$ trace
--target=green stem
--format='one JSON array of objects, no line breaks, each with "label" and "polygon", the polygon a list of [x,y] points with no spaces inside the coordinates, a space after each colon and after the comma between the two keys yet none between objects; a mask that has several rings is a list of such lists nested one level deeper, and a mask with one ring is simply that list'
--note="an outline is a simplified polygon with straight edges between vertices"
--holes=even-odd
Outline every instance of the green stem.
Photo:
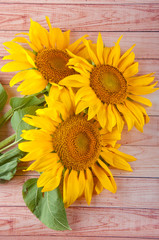
[{"label": "green stem", "polygon": [[14,134],[12,135],[0,142],[0,149],[5,147],[6,146],[10,143],[14,141],[16,137],[16,134]]},{"label": "green stem", "polygon": [[22,139],[21,137],[20,139],[16,141],[5,147],[0,150],[0,153],[15,145],[21,141]]},{"label": "green stem", "polygon": [[4,123],[8,121],[13,115],[13,110],[11,109],[3,115],[0,119],[0,127],[4,125]]}]

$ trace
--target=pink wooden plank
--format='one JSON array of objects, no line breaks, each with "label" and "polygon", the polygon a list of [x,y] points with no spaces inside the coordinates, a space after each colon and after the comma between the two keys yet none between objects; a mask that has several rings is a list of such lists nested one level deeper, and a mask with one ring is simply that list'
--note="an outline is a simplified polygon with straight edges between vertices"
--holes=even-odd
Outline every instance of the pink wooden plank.
[{"label": "pink wooden plank", "polygon": [[129,145],[140,146],[138,145],[147,146],[145,145],[154,146],[158,146],[159,144],[159,136],[158,132],[159,124],[159,118],[157,117],[151,116],[150,118],[150,122],[144,126],[144,133],[139,132],[136,128],[134,128],[130,131],[128,133],[126,125],[122,133],[122,137],[120,143],[124,145]]},{"label": "pink wooden plank", "polygon": [[[34,2],[31,0],[7,0],[5,3],[9,4],[10,3],[24,3],[37,4],[41,3],[46,4],[50,3],[51,4],[91,4],[89,5],[94,4],[124,4],[139,3],[138,0],[111,0],[113,1],[107,0],[75,0],[43,0],[34,0]],[[158,3],[158,0],[140,0],[140,4],[143,3]],[[4,2],[4,0],[0,0],[0,3],[4,3]]]},{"label": "pink wooden plank", "polygon": [[[100,195],[93,195],[90,207],[113,207],[134,208],[148,208],[159,209],[159,189],[158,187],[159,183],[159,179],[139,178],[122,178],[114,177],[117,185],[117,193],[113,194],[104,189]],[[7,206],[25,206],[25,204],[22,197],[21,190],[24,183],[26,181],[30,178],[33,178],[30,176],[15,176],[12,181],[1,184],[0,201],[0,206],[6,207]],[[85,199],[81,198],[74,203],[73,206],[80,206],[78,207],[88,206]],[[144,167],[143,170],[144,172]],[[35,177],[37,176],[32,176]]]},{"label": "pink wooden plank", "polygon": [[[123,33],[123,37],[120,42],[122,53],[126,51],[131,45],[136,44],[134,51],[136,55],[136,58],[140,58],[144,59],[147,58],[159,58],[158,54],[159,50],[159,46],[158,42],[159,38],[159,32],[153,32],[149,33],[145,32],[102,32],[102,35],[103,41],[106,45],[107,46],[113,46],[113,44]],[[0,56],[3,56],[8,54],[4,48],[3,43],[7,41],[11,41],[14,37],[15,33],[20,33],[17,31],[6,31],[6,30],[0,32]],[[94,42],[98,41],[97,40],[98,32],[71,32],[71,36],[70,41],[73,42],[80,37],[86,34],[88,34],[90,39]]]},{"label": "pink wooden plank", "polygon": [[[70,28],[69,29],[77,31],[83,30],[88,31],[120,31],[140,31],[159,31],[158,18],[159,4],[127,4],[121,5],[117,4],[95,5],[78,5],[70,4],[66,5],[36,4],[33,8],[32,4],[9,4],[9,9],[12,9],[11,13],[8,13],[8,4],[1,4],[0,9],[4,9],[0,14],[0,30],[16,30],[23,31],[29,29],[30,21],[30,17],[37,21],[45,27],[46,27],[46,22],[43,16],[49,16],[51,21],[54,22],[54,26],[66,29]],[[38,14],[36,13],[38,8]]]},{"label": "pink wooden plank", "polygon": [[[67,237],[61,236],[63,237],[53,236],[45,236],[45,240],[106,240],[104,239],[113,240],[121,240],[121,237],[115,237],[115,238],[110,236],[106,237],[107,236],[101,237],[91,237],[93,236],[89,237],[84,237],[86,236],[82,237],[78,236],[79,237],[70,236],[72,237]],[[44,240],[44,236],[3,236],[1,237],[0,235],[0,240],[30,240],[30,239],[33,240]],[[147,238],[139,238],[139,240],[147,240]],[[128,240],[128,238],[122,237],[122,240]],[[136,238],[132,238],[129,240],[137,240]],[[149,238],[149,240],[155,239],[153,238]]]},{"label": "pink wooden plank", "polygon": [[5,235],[10,236],[17,235],[21,236],[26,235],[38,235],[39,233],[44,236],[52,235],[55,236],[95,236],[112,236],[116,237],[120,236],[125,237],[129,237],[131,233],[131,237],[153,238],[158,237],[159,233],[159,210],[155,209],[145,209],[111,208],[96,208],[70,207],[67,211],[68,222],[73,230],[69,231],[58,232],[47,228],[25,207],[0,207],[0,231],[1,235]]}]

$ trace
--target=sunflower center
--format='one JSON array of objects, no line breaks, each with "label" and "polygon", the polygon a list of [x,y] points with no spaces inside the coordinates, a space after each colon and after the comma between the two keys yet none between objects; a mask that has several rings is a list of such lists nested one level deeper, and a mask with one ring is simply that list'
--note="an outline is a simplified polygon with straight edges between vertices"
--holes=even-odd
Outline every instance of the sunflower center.
[{"label": "sunflower center", "polygon": [[102,65],[100,66],[94,67],[91,73],[90,80],[90,85],[95,92],[98,98],[103,102],[108,104],[110,103],[114,104],[121,103],[123,102],[127,95],[127,82],[122,73],[116,68],[112,66],[106,65]]},{"label": "sunflower center", "polygon": [[87,168],[92,166],[97,160],[100,154],[101,147],[100,140],[100,136],[98,128],[95,124],[90,121],[87,121],[87,118],[82,116],[72,116],[66,121],[62,122],[56,130],[53,135],[53,145],[54,149],[58,154],[64,166],[69,169],[73,169],[77,171],[83,170]]},{"label": "sunflower center", "polygon": [[35,63],[38,69],[46,80],[51,83],[57,83],[64,78],[75,73],[76,72],[72,69],[69,69],[66,65],[70,57],[69,56],[66,51],[55,49],[49,48],[51,49],[44,49],[39,52],[38,53],[36,57]]}]

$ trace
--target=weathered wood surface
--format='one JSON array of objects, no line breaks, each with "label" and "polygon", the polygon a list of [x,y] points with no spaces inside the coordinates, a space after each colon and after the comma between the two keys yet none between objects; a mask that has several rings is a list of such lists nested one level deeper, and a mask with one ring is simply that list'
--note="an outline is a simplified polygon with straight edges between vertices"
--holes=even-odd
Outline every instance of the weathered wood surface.
[{"label": "weathered wood surface", "polygon": [[111,0],[113,1],[107,0],[34,0],[34,2],[31,0],[9,0],[3,1],[5,0],[0,0],[0,3],[6,3],[4,4],[15,3],[27,3],[36,4],[40,3],[45,4],[78,4],[103,4],[126,4],[147,3],[159,3],[158,0],[140,0],[140,2],[137,0]]},{"label": "weathered wood surface", "polygon": [[[0,3],[0,9],[3,9],[3,12],[0,12],[0,30],[15,30],[21,31],[28,30],[30,23],[30,17],[37,21],[45,27],[47,26],[44,16],[49,16],[52,23],[54,23],[54,27],[60,27],[64,29],[70,29],[76,31],[84,30],[85,31],[151,31],[158,31],[159,27],[158,20],[159,4],[123,4],[107,4],[103,5],[93,4],[94,5],[86,4],[46,4],[48,5],[42,4],[6,4]],[[11,14],[8,13],[8,8],[11,9]]]},{"label": "weathered wood surface", "polygon": [[0,207],[0,227],[1,235],[18,235],[23,236],[25,231],[25,235],[38,235],[40,231],[41,235],[75,236],[73,235],[80,236],[115,236],[113,237],[121,236],[125,236],[138,237],[152,237],[157,238],[159,235],[159,209],[147,208],[149,209],[127,208],[116,208],[108,207],[102,208],[98,206],[93,208],[89,207],[70,207],[67,211],[68,220],[73,230],[68,232],[67,231],[59,232],[49,229],[39,222],[26,207],[5,207]]},{"label": "weathered wood surface", "polygon": [[[110,240],[108,239],[117,240],[121,240],[120,236],[119,238],[118,238],[110,236],[106,237],[108,236],[101,237],[103,236],[92,237],[94,236],[89,237],[83,236],[85,237],[79,237],[81,236],[76,237],[72,236],[68,237],[61,236],[63,237],[58,236],[60,237],[55,236],[51,235],[53,236],[32,236],[28,235],[30,236],[23,236],[23,240],[43,240],[45,237],[45,240],[62,240],[60,239],[65,240],[84,240],[82,239],[87,240]],[[13,236],[0,236],[0,240],[5,240],[3,239],[10,240],[20,240],[22,239],[21,236],[16,236],[17,235]],[[122,240],[138,240],[136,239],[143,240],[148,240],[146,239],[151,240],[155,238],[132,238],[122,237]]]},{"label": "weathered wood surface", "polygon": [[[106,239],[113,240],[159,239],[159,148],[159,91],[147,96],[154,105],[146,110],[150,116],[150,123],[144,126],[144,133],[139,133],[134,127],[131,132],[127,132],[126,127],[123,133],[121,143],[125,146],[121,146],[120,150],[127,153],[135,156],[138,160],[130,163],[134,172],[128,172],[115,169],[111,169],[116,181],[118,189],[116,194],[109,193],[106,189],[99,195],[93,196],[91,205],[88,207],[84,199],[77,200],[67,211],[68,219],[72,232],[57,232],[49,229],[39,222],[31,212],[26,208],[21,195],[22,184],[28,179],[34,177],[38,177],[37,172],[25,172],[18,170],[15,177],[10,182],[0,185],[0,240],[49,240],[53,239],[58,240],[79,240],[83,239],[90,240],[102,240]],[[34,0],[0,0],[0,69],[4,64],[2,57],[7,54],[2,44],[3,42],[12,40],[15,34],[22,31],[28,31],[30,24],[30,17],[34,20],[39,22],[42,26],[47,27],[45,16],[49,16],[54,27],[59,27],[65,30],[70,28],[72,42],[84,34],[88,33],[90,38],[95,42],[99,31],[101,31],[104,41],[107,46],[112,46],[119,36],[123,34],[121,42],[122,53],[127,50],[130,46],[136,43],[134,50],[136,59],[139,63],[139,74],[146,74],[151,72],[155,72],[155,81],[159,80],[159,0],[97,0]],[[4,73],[0,72],[0,81],[4,86],[10,98],[11,97],[20,95],[16,91],[17,86],[10,88],[9,83],[10,79],[14,76],[14,73]],[[10,124],[6,124],[0,131],[0,141],[13,133]],[[4,109],[2,113],[6,112],[9,108],[8,104]],[[19,168],[27,164],[25,163],[20,163]]]}]

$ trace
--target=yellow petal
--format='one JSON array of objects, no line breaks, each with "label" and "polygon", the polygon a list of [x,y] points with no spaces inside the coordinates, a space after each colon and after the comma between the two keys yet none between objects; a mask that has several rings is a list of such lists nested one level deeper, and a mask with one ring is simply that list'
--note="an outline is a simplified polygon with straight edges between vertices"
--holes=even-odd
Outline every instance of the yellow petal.
[{"label": "yellow petal", "polygon": [[86,173],[85,188],[85,197],[88,205],[90,205],[90,204],[92,197],[93,192],[94,182],[93,178],[92,173],[89,168],[86,169]]},{"label": "yellow petal", "polygon": [[97,100],[96,96],[94,92],[91,87],[81,87],[77,92],[75,98],[75,102],[76,106],[77,104],[80,100],[82,100],[88,101],[88,99],[90,99],[89,101],[91,101],[94,97],[95,101]]},{"label": "yellow petal", "polygon": [[65,174],[64,172],[63,186],[63,201],[65,204],[68,200],[67,199],[67,185],[69,173],[69,169],[66,169]]},{"label": "yellow petal", "polygon": [[49,171],[45,172],[41,174],[37,182],[37,186],[38,188],[44,186],[48,181],[52,179],[52,172],[51,174],[52,170]]},{"label": "yellow petal", "polygon": [[39,158],[27,168],[27,171],[31,171],[30,170],[41,172],[48,171],[54,168],[57,163],[59,160],[59,158],[57,154],[55,153],[50,153],[45,155],[44,155]]},{"label": "yellow petal", "polygon": [[49,46],[49,36],[48,31],[44,28],[38,23],[34,21],[31,18],[31,24],[29,32],[29,36],[30,40],[34,46],[35,45],[38,49],[39,51],[43,49],[44,47],[49,48],[50,44]]},{"label": "yellow petal", "polygon": [[18,145],[19,149],[25,152],[31,152],[36,150],[37,151],[42,151],[44,154],[44,152],[47,153],[54,151],[53,150],[52,142],[46,141],[47,142],[43,141],[44,142],[38,141],[31,141],[27,142],[23,142]]},{"label": "yellow petal", "polygon": [[97,98],[96,104],[91,106],[89,106],[88,113],[88,121],[94,117],[96,116],[96,115],[99,111],[101,105],[101,101],[98,99]]},{"label": "yellow petal", "polygon": [[31,48],[32,49],[36,52],[38,52],[38,48],[35,46],[25,38],[23,37],[15,37],[12,41],[18,42],[21,43],[27,43]]},{"label": "yellow petal", "polygon": [[120,41],[123,36],[124,35],[121,35],[115,44],[115,45],[111,52],[110,53],[110,57],[109,55],[110,59],[112,56],[112,64],[115,68],[117,66],[119,61],[120,55],[120,44],[119,46]]},{"label": "yellow petal", "polygon": [[28,70],[19,72],[15,75],[14,76],[10,81],[10,85],[11,87],[18,83],[19,82],[23,80],[24,80],[25,76],[26,75]]},{"label": "yellow petal", "polygon": [[111,145],[113,148],[116,144],[117,140],[120,140],[121,138],[121,132],[118,131],[117,128],[114,128],[110,134],[110,132],[106,132],[106,128],[101,130],[100,130],[102,145],[104,146]]},{"label": "yellow petal", "polygon": [[67,31],[66,30],[63,34],[64,38],[64,44],[63,48],[65,49],[68,48],[70,41],[70,30]]},{"label": "yellow petal", "polygon": [[89,55],[91,59],[94,63],[96,66],[100,64],[98,59],[97,58],[97,57],[93,51],[92,50],[89,44],[88,40],[84,39],[83,41],[85,45],[87,48]]},{"label": "yellow petal", "polygon": [[135,57],[135,56],[134,52],[131,52],[121,63],[119,66],[119,68],[120,72],[124,72],[126,69],[127,68],[134,63]]},{"label": "yellow petal", "polygon": [[145,118],[145,122],[148,123],[150,119],[149,120],[149,116],[148,116],[146,111],[144,107],[142,106],[140,105],[142,104],[135,103],[135,104],[140,110],[143,114]]},{"label": "yellow petal", "polygon": [[120,58],[118,63],[118,67],[119,67],[121,62],[127,57],[135,46],[135,44],[127,50]]},{"label": "yellow petal", "polygon": [[148,86],[136,86],[138,87],[132,86],[128,86],[128,92],[136,95],[143,95],[152,93],[159,89],[159,88],[153,88],[157,83],[157,82],[153,84]]},{"label": "yellow petal", "polygon": [[127,161],[130,162],[128,161],[132,162],[130,161],[134,161],[137,159],[135,157],[128,154],[122,152],[115,148],[110,148],[112,147],[108,148],[108,150],[113,152],[122,157]]},{"label": "yellow petal", "polygon": [[78,56],[77,56],[68,50],[67,51],[67,52],[71,58],[67,64],[68,66],[73,65],[78,66],[78,64],[80,64],[84,66],[87,71],[91,72],[91,71],[93,67],[94,66],[90,64],[85,58]]},{"label": "yellow petal", "polygon": [[142,113],[139,108],[135,105],[136,104],[131,101],[127,100],[125,100],[125,103],[127,107],[133,114],[139,122],[140,122],[143,127],[144,123],[144,118]]},{"label": "yellow petal", "polygon": [[28,78],[23,81],[19,86],[17,89],[18,92],[21,91],[21,94],[25,95],[29,95],[34,94],[40,92],[46,87],[47,83],[47,81],[42,77],[43,78],[39,77],[38,78],[30,79]]},{"label": "yellow petal", "polygon": [[86,182],[85,178],[85,174],[83,170],[81,170],[79,174],[79,197],[82,196],[85,188],[85,182]]},{"label": "yellow petal", "polygon": [[79,194],[79,184],[78,175],[77,171],[73,170],[72,169],[68,177],[67,186],[67,206],[69,206],[78,198]]},{"label": "yellow petal", "polygon": [[97,113],[97,118],[102,128],[105,128],[107,121],[106,106],[106,104],[100,103],[100,107],[98,112]]},{"label": "yellow petal", "polygon": [[57,171],[56,176],[54,177],[51,178],[53,179],[49,179],[51,180],[47,182],[44,186],[42,190],[42,192],[46,192],[51,191],[58,187],[60,183],[61,179],[62,172],[64,167],[62,165]]},{"label": "yellow petal", "polygon": [[102,64],[104,63],[103,58],[103,42],[102,37],[100,32],[99,31],[97,42],[97,54],[99,62]]},{"label": "yellow petal", "polygon": [[37,116],[29,115],[25,115],[24,119],[23,117],[23,121],[24,121],[29,124],[38,128],[41,128],[49,132],[48,133],[52,132],[50,133],[54,132],[55,128],[56,130],[56,126],[55,126],[53,121],[47,117],[39,116],[41,117]]},{"label": "yellow petal", "polygon": [[104,47],[103,52],[104,64],[107,65],[108,64],[108,60],[111,48],[107,47]]},{"label": "yellow petal", "polygon": [[61,85],[63,85],[69,87],[78,87],[89,86],[89,79],[86,78],[78,74],[74,74],[76,75],[71,75],[65,78],[58,83]]},{"label": "yellow petal", "polygon": [[151,73],[149,74],[140,76],[127,78],[128,85],[137,86],[145,86],[150,84],[154,79],[153,73]]},{"label": "yellow petal", "polygon": [[122,132],[124,124],[124,122],[122,118],[122,117],[119,112],[113,104],[112,106],[112,110],[116,119],[117,127],[118,131],[121,132]]},{"label": "yellow petal", "polygon": [[83,36],[77,40],[73,43],[68,46],[68,50],[71,52],[75,53],[75,55],[78,51],[77,52],[79,44],[87,37],[89,36],[87,35],[85,35]]},{"label": "yellow petal", "polygon": [[89,107],[89,103],[84,101],[81,101],[77,104],[75,113],[78,114],[84,110]]},{"label": "yellow petal", "polygon": [[135,63],[131,65],[123,72],[123,76],[126,78],[131,77],[138,73],[138,62],[135,62]]},{"label": "yellow petal", "polygon": [[61,29],[57,28],[56,29],[56,33],[55,31],[56,37],[56,45],[57,49],[61,50],[65,50],[64,39],[63,33],[62,33]]},{"label": "yellow petal", "polygon": [[99,159],[98,158],[98,162],[105,171],[107,175],[108,175],[114,189],[114,192],[116,192],[117,188],[116,183],[112,174],[110,170],[104,162]]},{"label": "yellow petal", "polygon": [[47,132],[40,129],[31,129],[29,130],[22,130],[22,132],[21,137],[25,139],[26,140],[44,140],[45,138],[45,141],[52,141],[52,139],[51,135],[47,133]]},{"label": "yellow petal", "polygon": [[95,163],[92,167],[92,169],[94,173],[101,183],[105,189],[109,190],[110,192],[115,193],[115,191],[114,187],[111,182],[109,178],[103,169],[96,164]]},{"label": "yellow petal", "polygon": [[102,154],[100,154],[105,161],[112,166],[118,169],[120,169],[128,171],[132,171],[131,167],[122,157],[112,153],[106,150],[106,151],[100,153]]},{"label": "yellow petal", "polygon": [[146,98],[140,96],[136,96],[131,94],[127,95],[130,96],[128,97],[135,101],[141,103],[150,107],[152,106],[152,104],[150,100]]},{"label": "yellow petal", "polygon": [[4,65],[1,69],[2,72],[11,72],[25,70],[33,67],[32,66],[32,65],[28,63],[13,61],[11,62],[10,62]]},{"label": "yellow petal", "polygon": [[110,103],[107,108],[107,125],[106,125],[108,130],[111,132],[113,127],[116,125],[116,119],[114,114],[112,110],[112,106]]},{"label": "yellow petal", "polygon": [[103,186],[98,179],[97,182],[95,186],[95,190],[97,194],[100,194],[103,190]]},{"label": "yellow petal", "polygon": [[132,117],[132,113],[130,113],[130,111],[126,108],[123,106],[125,105],[119,104],[118,103],[117,107],[120,113],[121,112],[122,113],[124,118],[126,122],[128,127],[128,131],[129,131],[133,128],[134,124],[134,118]]}]

